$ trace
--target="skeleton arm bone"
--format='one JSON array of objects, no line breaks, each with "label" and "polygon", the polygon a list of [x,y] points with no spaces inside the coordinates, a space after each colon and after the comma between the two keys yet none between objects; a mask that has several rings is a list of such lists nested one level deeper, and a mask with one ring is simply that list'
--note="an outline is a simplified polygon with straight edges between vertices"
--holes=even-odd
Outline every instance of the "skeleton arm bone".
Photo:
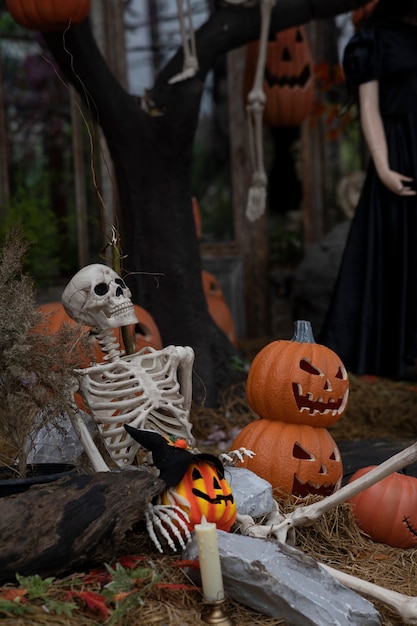
[{"label": "skeleton arm bone", "polygon": [[322,515],[332,508],[342,503],[381,480],[387,476],[403,468],[417,460],[417,441],[410,446],[385,461],[358,479],[346,485],[331,495],[313,504],[299,507],[289,514],[281,521],[277,524],[273,524],[265,527],[267,531],[262,527],[262,531],[258,531],[258,527],[254,526],[250,528],[248,534],[252,536],[258,536],[273,535],[281,542],[286,542],[288,532],[297,527],[311,524]]}]

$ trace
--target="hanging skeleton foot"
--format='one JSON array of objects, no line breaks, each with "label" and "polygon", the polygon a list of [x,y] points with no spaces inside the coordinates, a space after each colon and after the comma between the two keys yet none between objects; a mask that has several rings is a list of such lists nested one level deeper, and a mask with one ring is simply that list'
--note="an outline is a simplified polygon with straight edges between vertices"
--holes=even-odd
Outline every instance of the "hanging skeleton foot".
[{"label": "hanging skeleton foot", "polygon": [[244,447],[240,447],[239,449],[229,451],[228,453],[223,453],[218,456],[219,460],[221,461],[224,466],[235,466],[239,462],[243,462],[245,457],[253,458],[255,455],[254,451],[249,450]]},{"label": "hanging skeleton foot", "polygon": [[187,8],[190,36],[190,44],[188,41],[185,30],[185,24],[182,4],[182,0],[177,0],[178,15],[180,22],[180,27],[184,58],[183,71],[176,75],[169,80],[169,84],[173,84],[193,77],[196,73],[198,69],[198,62],[196,52],[195,36],[192,23],[192,15],[191,11],[190,0],[187,0]]},{"label": "hanging skeleton foot", "polygon": [[185,521],[188,517],[184,510],[175,505],[158,505],[148,504],[148,510],[145,515],[146,519],[146,526],[149,536],[160,553],[164,553],[160,538],[164,540],[175,553],[178,547],[184,549],[191,538],[191,534]]}]

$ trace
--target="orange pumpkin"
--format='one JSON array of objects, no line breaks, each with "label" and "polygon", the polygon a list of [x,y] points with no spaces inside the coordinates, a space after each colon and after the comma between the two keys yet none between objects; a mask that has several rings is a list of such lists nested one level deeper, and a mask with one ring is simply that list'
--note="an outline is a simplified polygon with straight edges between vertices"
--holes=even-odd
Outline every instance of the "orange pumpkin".
[{"label": "orange pumpkin", "polygon": [[203,287],[210,315],[219,328],[226,334],[230,342],[237,348],[237,337],[233,317],[224,297],[223,291],[217,279],[210,273],[204,270],[202,272]]},{"label": "orange pumpkin", "polygon": [[[352,505],[354,515],[360,528],[375,541],[399,548],[417,548],[417,478],[395,472],[348,500]],[[357,471],[348,482],[356,480],[370,471],[374,466],[368,466]]]},{"label": "orange pumpkin", "polygon": [[6,0],[7,7],[14,20],[25,27],[33,30],[46,31],[62,30],[68,27],[71,23],[76,24],[82,22],[88,15],[90,11],[91,0]]},{"label": "orange pumpkin", "polygon": [[346,408],[349,390],[349,383],[346,369],[337,354],[322,344],[315,344],[310,323],[305,321],[297,321],[295,325],[295,334],[292,340],[279,340],[266,345],[254,358],[249,371],[246,387],[247,400],[252,409],[263,418],[301,424],[306,424],[316,427],[325,428],[339,420]]},{"label": "orange pumpkin", "polygon": [[[175,504],[188,513],[189,523],[184,519],[190,531],[194,528],[194,525],[201,522],[202,516],[209,522],[216,524],[217,528],[226,532],[230,530],[236,518],[236,503],[229,484],[222,473],[213,465],[204,461],[195,461],[190,464],[180,483],[173,488],[164,491],[161,497],[162,504]],[[184,502],[184,498],[188,503],[188,507]]]},{"label": "orange pumpkin", "polygon": [[[139,323],[130,327],[130,331],[132,335],[132,345],[135,352],[145,347],[152,347],[156,349],[162,348],[162,340],[157,326],[151,315],[143,308],[135,304],[134,309]],[[40,305],[39,310],[44,313],[47,318],[46,323],[42,325],[42,331],[45,332],[55,333],[65,322],[74,325],[75,323],[66,313],[63,306],[60,302],[53,302]],[[100,345],[96,342],[94,351],[96,362],[102,362],[104,358]],[[111,329],[119,344],[123,347],[121,328]],[[86,332],[90,332],[89,328],[85,327]],[[85,366],[90,365],[86,361]]]},{"label": "orange pumpkin", "polygon": [[245,467],[266,480],[279,491],[299,497],[304,497],[310,494],[328,496],[340,487],[343,471],[340,452],[330,433],[325,428],[314,428],[310,426],[286,423],[261,418],[250,423],[240,431],[232,445],[232,449],[244,447],[256,453],[253,458],[246,457],[240,466]]},{"label": "orange pumpkin", "polygon": [[[264,125],[273,127],[288,126],[299,126],[308,116],[312,110],[314,98],[314,78],[313,61],[304,26],[299,26],[276,33],[273,41],[268,42],[264,74],[263,88],[266,98],[263,119]],[[248,95],[253,86],[259,51],[259,41],[249,43],[247,47],[243,84],[244,101],[247,102]]]}]

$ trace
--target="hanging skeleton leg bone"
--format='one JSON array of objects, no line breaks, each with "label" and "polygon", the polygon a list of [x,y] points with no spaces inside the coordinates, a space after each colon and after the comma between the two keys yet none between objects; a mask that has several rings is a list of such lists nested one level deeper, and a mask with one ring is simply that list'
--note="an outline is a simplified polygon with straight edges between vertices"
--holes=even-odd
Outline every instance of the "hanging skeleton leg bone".
[{"label": "hanging skeleton leg bone", "polygon": [[274,536],[279,542],[286,543],[289,531],[298,527],[311,524],[330,509],[345,502],[355,495],[375,484],[387,476],[402,469],[417,460],[417,441],[410,446],[385,461],[358,479],[346,485],[331,495],[313,504],[295,508],[293,512],[284,516],[277,524],[273,522],[265,526],[245,524],[245,534],[256,537]]},{"label": "hanging skeleton leg bone", "polygon": [[198,62],[196,52],[196,47],[195,36],[192,21],[192,15],[190,3],[190,0],[187,0],[187,5],[188,23],[190,35],[190,44],[187,38],[185,26],[185,22],[183,8],[183,0],[177,0],[178,13],[180,24],[181,37],[183,49],[184,59],[183,68],[182,72],[176,75],[169,80],[169,84],[173,84],[192,77],[195,75],[198,69]]},{"label": "hanging skeleton leg bone", "polygon": [[253,171],[251,183],[248,194],[246,213],[247,218],[251,221],[255,221],[264,213],[266,204],[266,197],[267,177],[265,171],[263,157],[263,114],[266,98],[263,88],[264,71],[271,16],[272,11],[276,0],[261,0],[260,6],[261,14],[261,32],[259,44],[259,51],[254,84],[248,96],[247,117],[248,138],[250,158]]}]

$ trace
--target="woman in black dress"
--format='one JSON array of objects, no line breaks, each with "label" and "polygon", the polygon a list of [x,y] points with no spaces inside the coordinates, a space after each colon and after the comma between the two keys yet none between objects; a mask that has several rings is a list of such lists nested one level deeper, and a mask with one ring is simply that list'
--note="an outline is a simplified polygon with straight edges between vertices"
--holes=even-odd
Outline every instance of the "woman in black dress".
[{"label": "woman in black dress", "polygon": [[414,366],[417,355],[417,199],[415,182],[417,178],[417,0],[380,0],[366,26],[352,37],[345,50],[343,65],[348,85],[355,88],[358,94],[361,126],[371,157],[362,193],[352,222],[331,303],[318,341],[334,350],[350,371],[359,374],[372,374],[396,379],[406,377],[410,366]]}]

